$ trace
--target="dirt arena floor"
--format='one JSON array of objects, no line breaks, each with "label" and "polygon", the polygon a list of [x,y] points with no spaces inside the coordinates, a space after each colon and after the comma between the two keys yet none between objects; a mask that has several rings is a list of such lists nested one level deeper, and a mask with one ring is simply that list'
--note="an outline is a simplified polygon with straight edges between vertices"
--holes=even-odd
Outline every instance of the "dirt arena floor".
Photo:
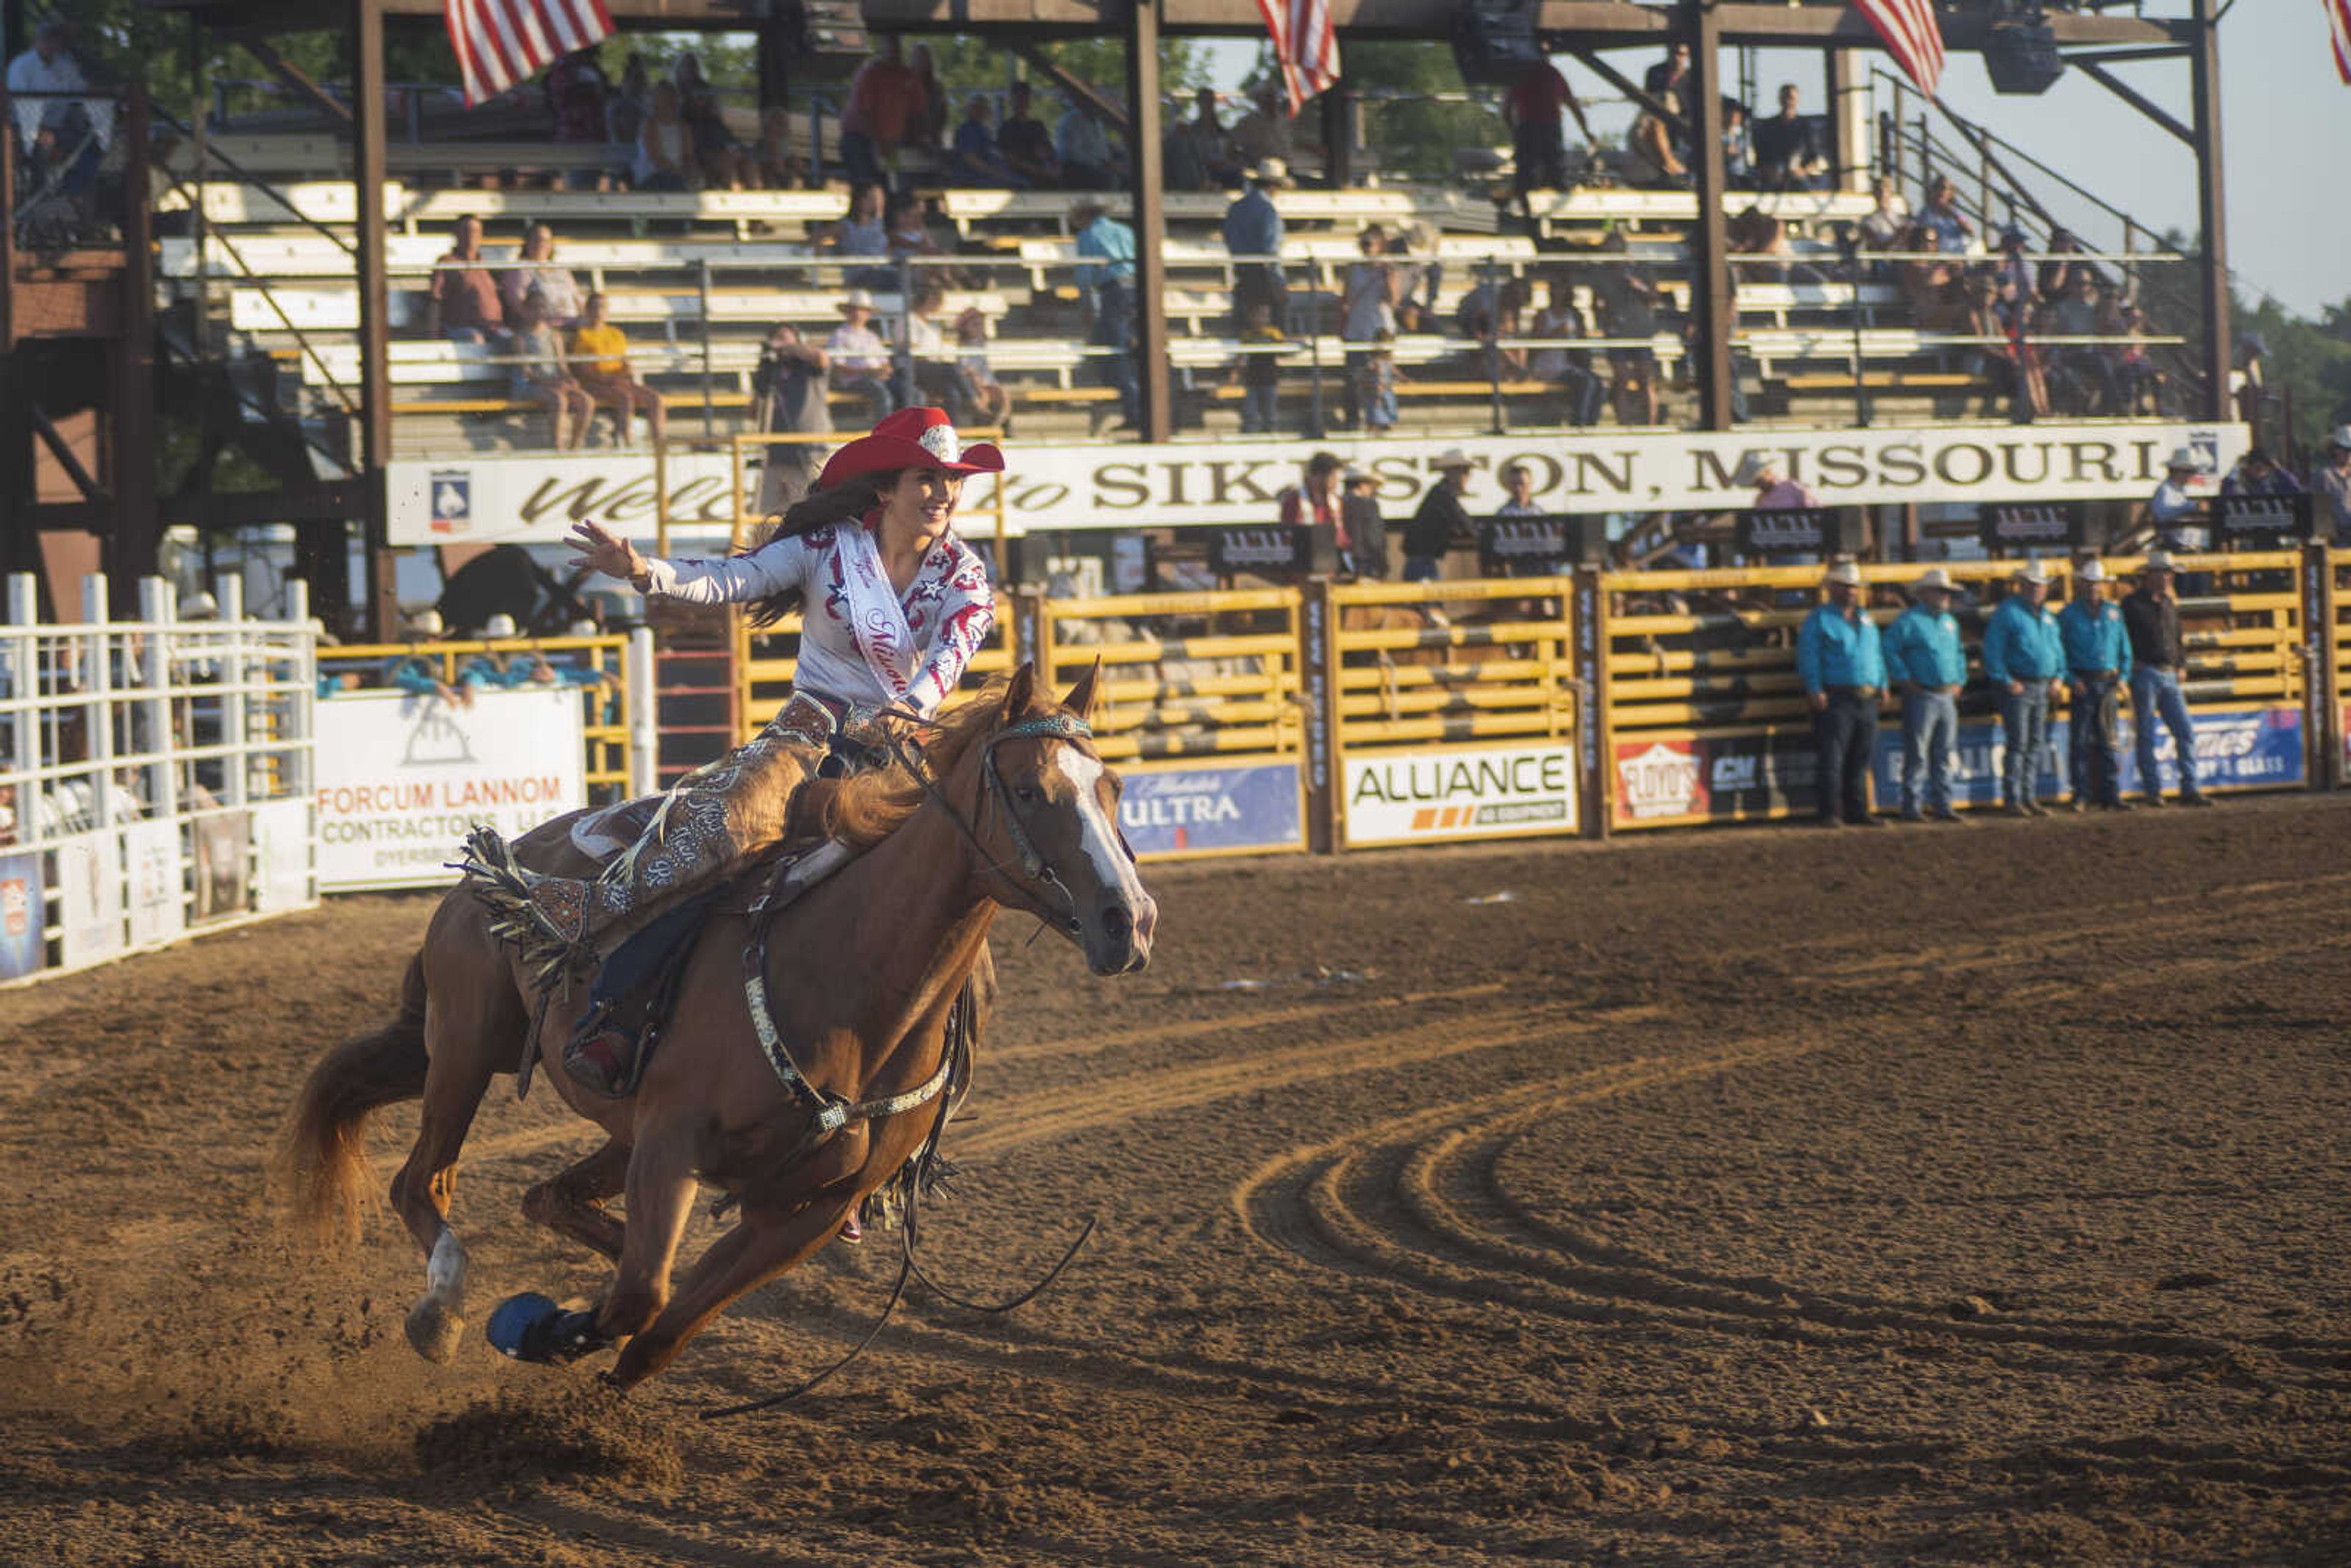
[{"label": "dirt arena floor", "polygon": [[[2342,1563],[2351,1559],[2351,800],[2288,797],[2189,812],[1828,835],[1792,829],[1157,869],[1164,935],[1147,975],[1098,982],[1063,945],[998,926],[1007,1001],[950,1148],[965,1170],[925,1229],[942,1279],[972,1292],[1018,1289],[1091,1214],[1102,1229],[1060,1286],[1005,1321],[914,1296],[866,1358],[802,1404],[725,1423],[699,1412],[793,1382],[862,1333],[893,1273],[893,1236],[840,1249],[748,1299],[630,1401],[603,1397],[592,1373],[507,1364],[480,1338],[488,1306],[511,1290],[590,1296],[601,1265],[520,1219],[520,1191],[590,1145],[550,1094],[494,1097],[476,1125],[455,1218],[475,1249],[474,1326],[453,1365],[420,1363],[401,1334],[422,1262],[384,1218],[347,1261],[321,1261],[277,1233],[262,1176],[276,1122],[316,1051],[378,1017],[429,908],[423,897],[367,897],[0,998],[0,1561],[34,1563],[1452,1563],[1518,1559],[1662,1563]],[[414,1125],[405,1109],[378,1126],[385,1172]]]}]

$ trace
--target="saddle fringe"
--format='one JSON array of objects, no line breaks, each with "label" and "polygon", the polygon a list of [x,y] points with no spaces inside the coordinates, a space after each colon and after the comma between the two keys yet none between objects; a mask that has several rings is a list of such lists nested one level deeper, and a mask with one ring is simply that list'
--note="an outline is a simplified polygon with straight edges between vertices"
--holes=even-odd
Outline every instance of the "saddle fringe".
[{"label": "saddle fringe", "polygon": [[593,961],[594,950],[586,938],[584,909],[576,929],[565,932],[531,898],[532,876],[516,861],[512,849],[494,829],[480,825],[465,837],[460,861],[450,864],[460,873],[462,883],[489,914],[488,929],[492,936],[512,946],[536,987],[543,990]]}]

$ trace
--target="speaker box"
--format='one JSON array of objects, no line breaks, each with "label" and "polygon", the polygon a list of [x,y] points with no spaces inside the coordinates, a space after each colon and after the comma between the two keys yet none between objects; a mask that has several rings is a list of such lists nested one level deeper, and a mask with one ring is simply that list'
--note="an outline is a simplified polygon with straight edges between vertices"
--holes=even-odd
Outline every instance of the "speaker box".
[{"label": "speaker box", "polygon": [[2065,63],[2048,24],[2036,14],[2028,18],[1995,22],[1985,47],[1985,64],[1995,89],[2002,94],[2034,95],[2044,93],[2064,74]]},{"label": "speaker box", "polygon": [[1531,67],[1547,59],[1536,32],[1534,0],[1469,0],[1455,12],[1450,27],[1450,39],[1457,65],[1465,84],[1509,87]]},{"label": "speaker box", "polygon": [[860,0],[800,0],[803,47],[810,54],[862,56],[868,53],[871,46]]}]

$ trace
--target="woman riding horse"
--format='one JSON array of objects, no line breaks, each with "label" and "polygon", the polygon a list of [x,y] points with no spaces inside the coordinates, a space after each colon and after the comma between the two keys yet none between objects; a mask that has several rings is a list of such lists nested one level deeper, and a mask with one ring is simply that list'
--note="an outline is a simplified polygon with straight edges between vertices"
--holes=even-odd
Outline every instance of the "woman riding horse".
[{"label": "woman riding horse", "polygon": [[[543,876],[515,866],[509,851],[486,829],[468,841],[472,884],[505,917],[494,929],[516,943],[544,980],[591,960],[603,938],[641,925],[653,910],[718,881],[781,838],[794,792],[816,774],[852,771],[880,757],[885,714],[928,719],[956,685],[996,621],[993,592],[983,560],[951,528],[964,477],[1003,469],[1002,454],[988,443],[963,448],[945,411],[916,406],[894,413],[832,455],[808,497],[787,510],[774,536],[755,550],[718,561],[649,558],[591,521],[576,524],[572,542],[586,566],[629,581],[645,595],[697,604],[753,603],[755,622],[768,624],[803,599],[807,607],[791,698],[756,737],[674,785],[639,839],[592,880]],[[586,1087],[609,1094],[630,1071],[609,1036],[592,1035],[565,1051],[565,1069]],[[527,901],[503,901],[484,869],[513,873],[528,890]],[[829,844],[802,862],[809,881],[847,851]]]}]

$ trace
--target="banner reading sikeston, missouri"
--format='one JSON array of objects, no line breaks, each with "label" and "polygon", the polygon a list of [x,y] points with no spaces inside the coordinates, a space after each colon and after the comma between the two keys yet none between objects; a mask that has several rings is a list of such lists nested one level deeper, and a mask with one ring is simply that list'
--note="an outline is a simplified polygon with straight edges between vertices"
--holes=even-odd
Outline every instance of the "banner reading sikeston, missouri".
[{"label": "banner reading sikeston, missouri", "polygon": [[[1311,452],[1327,449],[1376,475],[1388,515],[1406,513],[1435,478],[1432,462],[1457,444],[1478,465],[1489,500],[1504,465],[1523,461],[1534,476],[1536,504],[1552,513],[1735,510],[1752,496],[1734,479],[1748,455],[1771,455],[1828,506],[2145,498],[2164,477],[2166,456],[2181,444],[2196,449],[2213,476],[2226,471],[2249,445],[2246,427],[2227,423],[2043,423],[2037,424],[1824,430],[1750,429],[1729,433],[1585,432],[1436,440],[1255,440],[1134,444],[1012,444],[1005,476],[976,477],[963,500],[967,516],[991,512],[1000,485],[1010,532],[1265,523],[1277,516],[1277,497]],[[651,455],[569,454],[391,464],[390,534],[392,543],[558,542],[582,517],[649,538],[662,506]],[[671,525],[695,538],[722,538],[733,515],[734,479],[727,453],[676,452],[666,458],[662,477]]]}]

